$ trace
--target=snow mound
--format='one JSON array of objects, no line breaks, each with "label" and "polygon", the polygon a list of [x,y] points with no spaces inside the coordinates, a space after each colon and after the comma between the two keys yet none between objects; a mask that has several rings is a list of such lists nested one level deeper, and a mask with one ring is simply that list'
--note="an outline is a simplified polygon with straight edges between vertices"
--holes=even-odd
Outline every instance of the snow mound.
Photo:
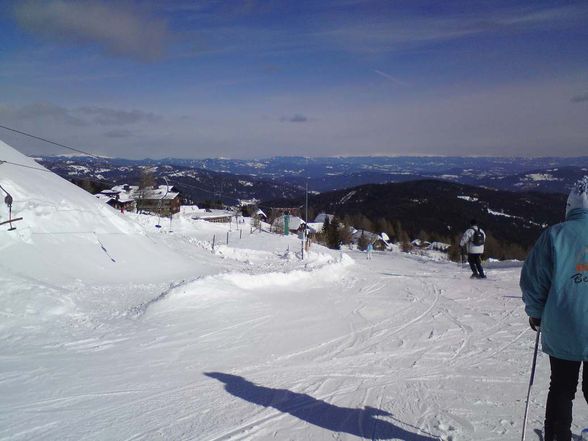
[{"label": "snow mound", "polygon": [[[243,272],[229,272],[207,276],[184,284],[170,291],[149,303],[154,313],[161,312],[166,312],[177,309],[186,309],[193,305],[198,306],[203,300],[216,299],[232,295],[245,296],[248,292],[278,288],[282,290],[295,290],[323,285],[327,286],[342,279],[345,275],[349,266],[353,265],[355,261],[345,253],[335,258],[331,257],[326,265],[323,260],[326,255],[322,255],[319,260],[307,265],[306,269],[297,269],[285,272],[266,272],[255,274]],[[141,313],[148,308],[143,307]],[[317,265],[318,261],[322,263]]]}]

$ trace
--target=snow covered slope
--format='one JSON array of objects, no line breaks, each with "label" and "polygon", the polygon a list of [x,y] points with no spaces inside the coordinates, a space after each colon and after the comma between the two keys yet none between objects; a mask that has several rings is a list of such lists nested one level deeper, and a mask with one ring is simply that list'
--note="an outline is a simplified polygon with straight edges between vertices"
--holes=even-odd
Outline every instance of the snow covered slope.
[{"label": "snow covered slope", "polygon": [[[2,303],[4,316],[0,329],[47,320],[51,321],[65,313],[74,314],[78,310],[73,298],[95,305],[94,308],[106,308],[114,299],[105,299],[97,306],[99,296],[86,294],[82,288],[89,283],[142,282],[159,282],[179,278],[181,274],[192,273],[195,263],[188,255],[176,252],[173,248],[148,235],[146,229],[129,216],[117,212],[90,194],[54,174],[4,143],[0,142],[0,165],[0,184],[13,198],[12,215],[24,219],[14,223],[16,230],[8,231],[9,225],[0,225],[0,281],[2,285]],[[147,300],[150,294],[137,291],[122,290],[116,301],[131,304]],[[8,220],[8,209],[3,196],[0,205],[0,221]]]},{"label": "snow covered slope", "polygon": [[[420,441],[519,440],[535,334],[528,329],[517,284],[520,270],[519,265],[488,266],[488,280],[470,280],[467,269],[452,263],[396,253],[375,253],[371,261],[358,251],[335,252],[315,245],[302,261],[297,238],[252,231],[248,225],[212,224],[181,215],[173,219],[173,234],[167,228],[155,229],[153,217],[116,213],[95,203],[94,199],[49,173],[1,164],[0,184],[14,195],[16,214],[25,218],[15,232],[0,231],[0,441],[45,440],[296,440],[309,441],[378,439]],[[539,439],[533,430],[542,428],[548,373],[548,358],[540,355],[530,409],[528,440]],[[2,144],[1,159],[36,166]],[[587,404],[576,400],[574,432],[578,433]]]},{"label": "snow covered slope", "polygon": [[[181,265],[183,258],[164,247],[156,247],[140,225],[114,210],[88,193],[54,174],[27,157],[0,141],[0,160],[18,164],[0,163],[0,183],[13,197],[13,217],[23,217],[22,221],[15,223],[16,231],[8,232],[8,226],[0,227],[0,267],[4,273],[12,272],[37,279],[66,280],[73,278],[100,280],[132,276],[148,277],[152,270],[165,271]],[[0,204],[0,220],[8,220],[8,209],[5,204]]]}]

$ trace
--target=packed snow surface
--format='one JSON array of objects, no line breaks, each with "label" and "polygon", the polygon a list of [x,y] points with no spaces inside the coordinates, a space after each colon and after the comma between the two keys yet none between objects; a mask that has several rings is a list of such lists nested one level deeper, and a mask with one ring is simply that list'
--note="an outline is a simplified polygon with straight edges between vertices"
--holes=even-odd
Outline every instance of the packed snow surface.
[{"label": "packed snow surface", "polygon": [[[171,219],[117,212],[52,173],[0,163],[0,185],[13,194],[15,215],[23,217],[14,231],[0,230],[0,440],[356,440],[360,439],[441,440],[519,440],[535,335],[528,327],[518,288],[519,263],[488,263],[488,280],[469,280],[469,270],[450,262],[394,252],[374,252],[371,260],[356,250],[331,251],[314,244],[301,260],[299,239],[252,229],[248,222],[215,224],[193,219],[188,209]],[[548,378],[548,359],[540,354],[530,406],[528,439],[539,439],[533,429],[541,429]],[[0,159],[39,167],[7,146],[0,143]],[[586,415],[586,403],[576,400],[574,432],[579,433],[580,415]],[[8,216],[3,205],[0,218]]]}]

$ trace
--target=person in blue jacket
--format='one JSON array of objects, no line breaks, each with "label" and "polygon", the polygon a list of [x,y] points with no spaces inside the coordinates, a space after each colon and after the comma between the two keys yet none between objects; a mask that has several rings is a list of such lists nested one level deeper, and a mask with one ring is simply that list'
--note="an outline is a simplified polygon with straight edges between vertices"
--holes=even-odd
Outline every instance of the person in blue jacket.
[{"label": "person in blue jacket", "polygon": [[582,389],[585,398],[588,403],[588,175],[576,183],[569,195],[566,207],[566,217],[564,222],[550,227],[542,233],[526,260],[521,273],[520,284],[523,295],[523,299],[531,328],[536,331],[540,328],[542,335],[542,350],[550,357],[551,376],[546,408],[544,431],[544,441],[571,441],[572,403],[576,392],[580,368],[583,364]]}]

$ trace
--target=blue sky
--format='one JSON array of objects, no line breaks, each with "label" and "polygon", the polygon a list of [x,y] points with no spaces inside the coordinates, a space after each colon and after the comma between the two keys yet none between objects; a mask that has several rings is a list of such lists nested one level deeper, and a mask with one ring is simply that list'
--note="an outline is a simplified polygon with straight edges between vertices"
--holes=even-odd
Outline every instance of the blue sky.
[{"label": "blue sky", "polygon": [[[420,155],[572,156],[588,154],[588,1],[482,1],[356,0],[132,1],[9,0],[0,3],[0,124],[96,153],[122,157],[219,157],[245,158],[281,155]],[[0,138],[27,153],[63,152],[0,129]]]}]

